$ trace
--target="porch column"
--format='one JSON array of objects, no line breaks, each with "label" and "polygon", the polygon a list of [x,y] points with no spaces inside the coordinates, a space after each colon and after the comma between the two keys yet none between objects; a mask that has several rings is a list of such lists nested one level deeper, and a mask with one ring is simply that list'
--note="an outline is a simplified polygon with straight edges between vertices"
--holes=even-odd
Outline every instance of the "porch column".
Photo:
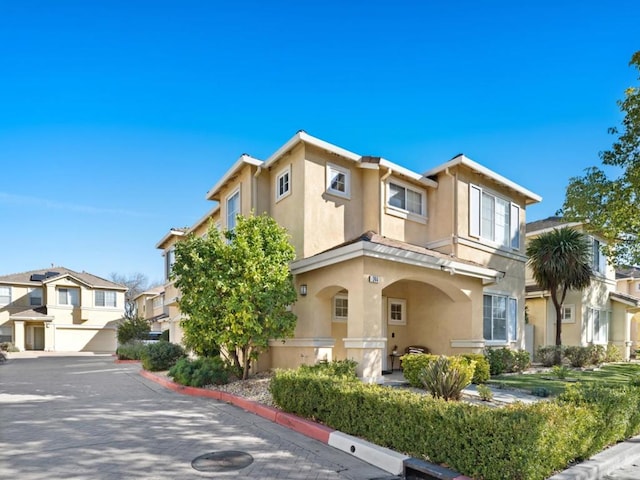
[{"label": "porch column", "polygon": [[354,283],[353,288],[349,289],[349,306],[347,330],[347,336],[344,340],[348,358],[358,361],[357,373],[365,383],[383,383],[382,373],[384,360],[382,354],[387,339],[382,336],[382,284],[369,282],[369,275],[363,275],[360,282]]},{"label": "porch column", "polygon": [[21,320],[14,320],[14,345],[21,351],[25,351],[25,322]]}]

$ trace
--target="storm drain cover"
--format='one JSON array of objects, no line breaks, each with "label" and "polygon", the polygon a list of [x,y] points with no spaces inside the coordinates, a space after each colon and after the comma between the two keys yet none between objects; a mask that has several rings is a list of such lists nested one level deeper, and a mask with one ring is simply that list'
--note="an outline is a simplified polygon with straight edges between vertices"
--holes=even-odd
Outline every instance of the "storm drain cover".
[{"label": "storm drain cover", "polygon": [[250,465],[253,461],[253,457],[246,452],[230,450],[232,451],[225,451],[213,452],[198,456],[191,463],[192,467],[198,471],[207,472],[222,472],[242,469]]}]

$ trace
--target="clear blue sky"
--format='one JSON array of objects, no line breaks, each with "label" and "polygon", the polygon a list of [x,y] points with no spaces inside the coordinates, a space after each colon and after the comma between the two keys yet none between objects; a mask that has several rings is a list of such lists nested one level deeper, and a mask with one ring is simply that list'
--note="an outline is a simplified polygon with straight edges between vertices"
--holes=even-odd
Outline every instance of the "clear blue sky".
[{"label": "clear blue sky", "polygon": [[462,153],[544,197],[542,203],[527,210],[528,221],[550,216],[561,206],[568,179],[599,163],[598,152],[609,147],[613,139],[606,130],[622,120],[616,102],[628,86],[637,85],[635,71],[627,66],[633,52],[640,49],[640,3],[636,1],[360,1],[135,1],[0,0],[0,275],[47,267],[52,263],[100,275],[144,273],[152,280],[162,280],[162,257],[154,245],[174,226],[189,226],[214,205],[204,199],[205,193],[244,151],[264,160],[299,129],[357,153],[381,156],[420,173]]}]

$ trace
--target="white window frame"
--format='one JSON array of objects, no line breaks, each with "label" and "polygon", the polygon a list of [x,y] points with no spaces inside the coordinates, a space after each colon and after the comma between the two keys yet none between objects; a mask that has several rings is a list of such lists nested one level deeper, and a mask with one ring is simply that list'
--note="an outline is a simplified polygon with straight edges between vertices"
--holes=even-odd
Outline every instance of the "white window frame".
[{"label": "white window frame", "polygon": [[[44,301],[43,296],[43,288],[41,287],[30,287],[28,297],[29,295],[29,305],[32,306],[42,306]],[[39,292],[39,295],[33,295],[34,292]],[[38,300],[39,298],[39,303],[34,303],[34,300]]]},{"label": "white window frame", "polygon": [[[589,325],[589,329],[591,333],[591,340],[593,344],[605,345],[608,344],[609,338],[609,332],[611,320],[611,312],[606,309],[588,307],[587,310]],[[596,327],[596,319],[598,324]]]},{"label": "white window frame", "polygon": [[[72,287],[59,287],[57,290],[57,295],[58,305],[67,306],[78,307],[80,304],[80,289]],[[65,301],[61,303],[61,294],[66,291],[65,297]],[[74,300],[74,295],[72,295],[72,292],[78,292]]]},{"label": "white window frame", "polygon": [[[94,295],[94,306],[101,308],[117,308],[117,296],[115,291],[111,290],[95,290]],[[112,300],[107,297],[112,297],[113,302],[109,301]]]},{"label": "white window frame", "polygon": [[[226,216],[226,229],[229,231],[233,231],[235,228],[237,220],[237,216],[241,213],[241,194],[240,187],[237,187],[232,193],[227,196],[225,200]],[[237,209],[231,213],[229,207],[229,202],[237,195]]]},{"label": "white window frame", "polygon": [[[469,235],[500,247],[507,248],[514,250],[520,250],[520,226],[521,210],[520,206],[493,192],[473,184],[469,184]],[[508,216],[508,224],[504,225],[505,233],[509,238],[507,242],[501,240],[496,238],[497,215],[496,200],[506,203]],[[494,203],[493,211],[492,232],[486,232],[482,222],[483,204],[486,201],[485,196],[492,198]]]},{"label": "white window frame", "polygon": [[[12,287],[3,285],[4,286],[0,286],[0,305],[8,305],[12,303]],[[2,292],[6,292],[7,293],[2,293]]]},{"label": "white window frame", "polygon": [[[567,304],[561,306],[561,323],[565,324],[574,323],[576,322],[575,313],[575,304]],[[567,313],[569,314],[567,317]]]},{"label": "white window frame", "polygon": [[[392,215],[425,223],[427,218],[427,205],[426,201],[427,193],[425,189],[422,189],[397,179],[393,178],[386,181],[386,200],[385,204],[386,208],[386,213]],[[405,190],[405,194],[404,203],[407,208],[408,200],[407,192],[409,191],[420,196],[420,206],[421,212],[415,212],[408,209],[392,205],[390,202],[392,197],[391,190],[391,186],[392,184]]]},{"label": "white window frame", "polygon": [[[327,163],[326,166],[326,192],[333,195],[342,197],[346,198],[350,198],[350,169],[336,165],[335,164]],[[333,181],[335,174],[340,174],[344,175],[344,185],[345,191],[338,190],[332,187]]]},{"label": "white window frame", "polygon": [[[387,313],[388,317],[387,321],[389,325],[407,325],[407,314],[406,299],[392,298],[388,298]],[[401,316],[397,319],[395,315],[398,311],[394,311],[394,307],[400,307],[399,312]]]},{"label": "white window frame", "polygon": [[[348,294],[338,294],[333,297],[332,305],[333,321],[339,323],[346,323],[348,319]],[[338,315],[337,311],[338,309],[338,300],[343,301],[341,300],[346,300],[347,304],[346,305],[347,315]],[[344,305],[339,308],[344,308]]]},{"label": "white window frame", "polygon": [[[483,297],[483,335],[485,342],[489,345],[506,345],[511,342],[517,341],[518,335],[518,299],[507,294],[491,292],[484,292]],[[493,314],[494,304],[494,299],[500,298],[505,300],[505,333],[506,339],[493,339],[493,330],[495,318]],[[484,330],[486,317],[485,314],[485,297],[490,297],[492,304],[491,326],[492,338],[486,338]]]},{"label": "white window frame", "polygon": [[169,280],[172,272],[173,266],[175,262],[175,247],[173,246],[165,251],[165,277],[167,281]]},{"label": "white window frame", "polygon": [[[276,175],[275,184],[275,198],[277,202],[285,198],[291,194],[291,169],[289,165]],[[282,186],[287,188],[281,190],[281,180],[284,182]]]}]

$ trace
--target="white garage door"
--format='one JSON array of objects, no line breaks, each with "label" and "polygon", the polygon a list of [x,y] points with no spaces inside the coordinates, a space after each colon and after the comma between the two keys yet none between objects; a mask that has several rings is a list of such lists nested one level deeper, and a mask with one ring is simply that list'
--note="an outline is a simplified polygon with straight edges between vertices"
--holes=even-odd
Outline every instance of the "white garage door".
[{"label": "white garage door", "polygon": [[111,328],[104,329],[96,328],[81,328],[72,326],[68,327],[64,326],[57,326],[55,333],[55,351],[62,351],[91,352],[107,352],[111,353],[115,352],[116,346],[116,330]]}]

